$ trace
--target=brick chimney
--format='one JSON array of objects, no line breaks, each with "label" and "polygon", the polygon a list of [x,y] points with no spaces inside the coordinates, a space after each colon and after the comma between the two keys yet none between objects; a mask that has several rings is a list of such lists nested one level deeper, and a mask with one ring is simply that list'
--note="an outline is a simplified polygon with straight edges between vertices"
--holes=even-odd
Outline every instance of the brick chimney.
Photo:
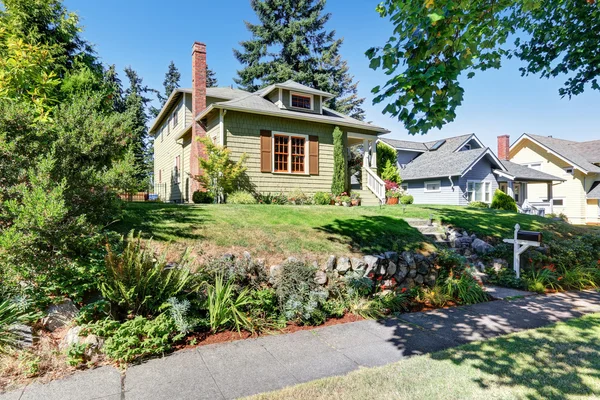
[{"label": "brick chimney", "polygon": [[[192,113],[193,117],[190,162],[190,173],[194,176],[199,175],[201,171],[199,166],[198,157],[205,157],[205,152],[204,146],[196,139],[206,136],[206,129],[194,119],[206,108],[206,45],[203,43],[195,42],[192,47]],[[198,181],[192,180],[190,190],[190,199],[193,192],[199,189]]]},{"label": "brick chimney", "polygon": [[510,135],[502,135],[497,137],[498,155],[499,159],[502,160],[509,160]]}]

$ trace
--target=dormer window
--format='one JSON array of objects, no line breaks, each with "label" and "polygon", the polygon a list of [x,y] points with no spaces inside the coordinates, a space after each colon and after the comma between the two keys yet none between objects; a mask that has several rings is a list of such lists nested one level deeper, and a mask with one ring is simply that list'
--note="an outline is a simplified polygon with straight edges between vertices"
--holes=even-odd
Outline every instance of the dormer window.
[{"label": "dormer window", "polygon": [[311,110],[313,109],[312,105],[313,99],[311,95],[307,95],[295,93],[291,93],[291,106],[295,108],[299,108],[304,109]]}]

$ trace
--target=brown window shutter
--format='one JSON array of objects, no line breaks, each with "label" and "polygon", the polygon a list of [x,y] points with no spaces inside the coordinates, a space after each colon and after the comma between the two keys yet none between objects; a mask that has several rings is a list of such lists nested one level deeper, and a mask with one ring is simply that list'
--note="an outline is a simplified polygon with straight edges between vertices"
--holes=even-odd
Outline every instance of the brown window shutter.
[{"label": "brown window shutter", "polygon": [[271,142],[271,131],[267,130],[261,130],[260,133],[261,160],[261,172],[272,172],[271,161],[272,157],[271,156],[272,143]]},{"label": "brown window shutter", "polygon": [[309,175],[319,175],[319,147],[318,136],[314,136],[310,135],[309,138]]}]

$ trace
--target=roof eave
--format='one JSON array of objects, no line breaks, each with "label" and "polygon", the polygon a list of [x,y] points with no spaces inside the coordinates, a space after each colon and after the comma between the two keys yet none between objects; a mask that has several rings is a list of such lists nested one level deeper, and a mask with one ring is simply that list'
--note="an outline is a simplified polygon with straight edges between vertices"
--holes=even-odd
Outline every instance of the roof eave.
[{"label": "roof eave", "polygon": [[481,159],[487,155],[491,156],[499,167],[501,167],[501,171],[507,172],[507,170],[495,154],[488,148],[486,148],[486,150],[482,152],[482,154],[475,159],[460,175],[461,177],[463,176],[471,170]]},{"label": "roof eave", "polygon": [[541,147],[545,150],[550,154],[554,155],[560,159],[564,161],[573,165],[573,167],[579,170],[583,173],[587,175],[590,171],[576,164],[576,163],[545,145],[534,138],[530,136],[526,133],[523,133],[509,148],[509,154],[513,147],[514,147],[523,140],[527,139],[535,143]]},{"label": "roof eave", "polygon": [[182,94],[191,93],[191,90],[177,88],[176,87],[168,98],[152,125],[148,132],[151,134],[154,132],[162,120],[165,116],[166,111],[171,105],[175,97],[182,93]]}]

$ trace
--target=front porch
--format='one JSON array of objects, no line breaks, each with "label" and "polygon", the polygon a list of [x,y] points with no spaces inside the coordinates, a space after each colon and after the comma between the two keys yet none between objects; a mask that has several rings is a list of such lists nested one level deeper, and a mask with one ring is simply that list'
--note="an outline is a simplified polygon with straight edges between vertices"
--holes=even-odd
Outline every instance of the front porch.
[{"label": "front porch", "polygon": [[382,204],[385,203],[385,184],[377,174],[377,148],[376,143],[378,138],[376,136],[349,132],[347,140],[348,146],[348,150],[353,146],[362,145],[363,151],[363,159],[360,180],[351,180],[351,184],[352,190],[361,193],[362,198],[374,197],[377,203],[372,205]]},{"label": "front porch", "polygon": [[[495,170],[496,175],[498,175],[499,189],[515,200],[519,212],[522,213],[542,216],[555,213],[555,206],[558,207],[562,206],[563,199],[555,199],[553,195],[553,184],[565,181],[564,179],[548,174],[542,172],[538,170],[507,161],[501,161],[508,171]],[[530,195],[529,184],[536,184],[535,197]],[[545,185],[545,191],[540,189]]]}]

